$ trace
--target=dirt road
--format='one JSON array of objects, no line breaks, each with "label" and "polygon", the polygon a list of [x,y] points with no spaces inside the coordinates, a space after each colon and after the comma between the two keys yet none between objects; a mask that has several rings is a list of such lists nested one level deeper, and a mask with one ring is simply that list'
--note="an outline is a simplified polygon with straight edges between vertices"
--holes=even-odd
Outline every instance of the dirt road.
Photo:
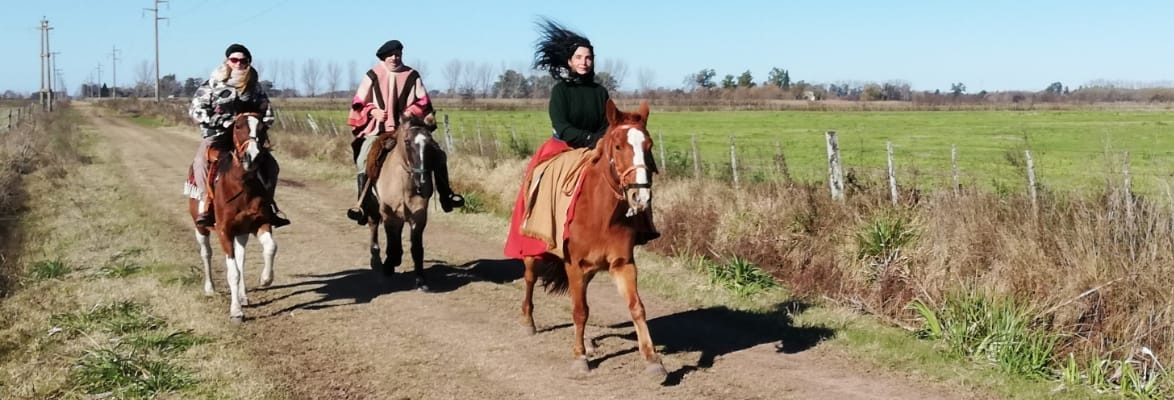
[{"label": "dirt road", "polygon": [[[366,230],[345,219],[342,211],[354,200],[351,182],[319,182],[285,169],[278,192],[280,204],[295,224],[277,230],[278,249],[274,287],[256,291],[261,249],[255,240],[250,243],[247,273],[251,304],[244,310],[249,320],[241,325],[250,353],[288,388],[291,398],[324,399],[775,399],[877,399],[972,398],[976,396],[867,367],[837,352],[819,347],[819,340],[835,333],[825,329],[766,329],[751,316],[723,308],[692,309],[644,293],[651,332],[670,375],[662,382],[645,377],[627,311],[607,276],[599,276],[590,288],[591,315],[587,333],[597,347],[590,374],[581,377],[570,370],[572,329],[568,298],[536,294],[537,335],[525,336],[519,322],[521,263],[500,259],[504,234],[489,237],[471,232],[456,215],[435,216],[426,233],[427,270],[434,293],[412,291],[410,274],[385,279],[367,269]],[[185,202],[179,191],[197,141],[193,130],[146,128],[108,115],[108,111],[82,105],[81,109],[102,137],[120,149],[128,179],[168,217],[161,223],[190,225]],[[222,255],[214,249],[215,279],[227,312]],[[194,238],[190,254],[177,254],[176,259],[199,263]]]}]

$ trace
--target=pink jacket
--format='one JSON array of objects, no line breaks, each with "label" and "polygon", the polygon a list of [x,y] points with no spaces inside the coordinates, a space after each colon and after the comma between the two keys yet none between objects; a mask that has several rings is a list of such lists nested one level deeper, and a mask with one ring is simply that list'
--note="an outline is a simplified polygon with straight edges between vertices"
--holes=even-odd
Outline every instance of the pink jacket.
[{"label": "pink jacket", "polygon": [[[390,72],[382,62],[375,65],[364,77],[357,90],[353,100],[351,115],[355,122],[363,122],[363,125],[350,125],[357,128],[355,133],[357,138],[380,133],[379,125],[365,123],[371,109],[378,108],[381,103],[386,107],[387,117],[382,126],[383,132],[393,132],[399,124],[399,114],[409,113],[422,117],[435,112],[418,72],[404,65],[399,72]],[[375,87],[371,76],[374,75],[379,85],[379,92],[382,96],[382,103],[375,98]],[[405,99],[404,104],[398,104],[401,98]],[[415,83],[408,83],[410,78]]]}]

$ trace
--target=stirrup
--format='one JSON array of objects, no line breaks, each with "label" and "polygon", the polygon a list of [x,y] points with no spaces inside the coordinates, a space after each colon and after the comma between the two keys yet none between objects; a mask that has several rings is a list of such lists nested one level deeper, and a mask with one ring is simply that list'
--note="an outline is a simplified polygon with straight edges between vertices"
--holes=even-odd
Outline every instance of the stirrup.
[{"label": "stirrup", "polygon": [[464,198],[460,195],[455,193],[451,193],[447,195],[442,195],[439,200],[442,208],[446,213],[451,211],[455,208],[460,208],[464,206],[465,202]]},{"label": "stirrup", "polygon": [[368,219],[363,210],[359,208],[352,208],[347,210],[347,217],[352,220],[356,221],[357,225],[367,225]]}]

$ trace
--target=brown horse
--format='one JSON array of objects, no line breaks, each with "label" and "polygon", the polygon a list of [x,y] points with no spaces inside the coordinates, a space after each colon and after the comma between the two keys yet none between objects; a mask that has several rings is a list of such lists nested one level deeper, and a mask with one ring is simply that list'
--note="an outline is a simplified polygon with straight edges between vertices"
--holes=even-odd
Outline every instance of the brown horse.
[{"label": "brown horse", "polygon": [[[211,146],[219,152],[218,161],[210,163],[217,172],[217,179],[208,181],[212,198],[216,220],[213,230],[218,232],[222,250],[226,256],[226,273],[231,295],[230,308],[230,318],[239,323],[244,317],[241,306],[248,303],[244,281],[245,249],[250,234],[257,236],[263,247],[264,265],[260,280],[260,287],[271,285],[273,278],[273,263],[277,249],[270,223],[262,209],[276,182],[263,182],[264,179],[275,179],[276,174],[258,173],[263,169],[276,170],[276,162],[264,146],[267,128],[256,113],[239,114],[233,123],[231,139],[225,134]],[[211,279],[211,252],[209,240],[210,229],[196,224],[196,236],[199,243],[204,272],[204,288],[207,295],[215,294]],[[194,223],[198,215],[198,201],[192,198],[189,202],[189,209]]]},{"label": "brown horse", "polygon": [[[583,155],[585,164],[578,197],[573,206],[573,217],[569,224],[563,254],[551,254],[562,263],[543,262],[535,257],[524,257],[525,295],[522,306],[522,324],[531,334],[536,331],[532,315],[533,291],[536,280],[540,275],[550,293],[569,291],[573,306],[574,335],[573,346],[573,370],[586,373],[589,369],[584,341],[584,331],[589,312],[586,287],[596,273],[602,270],[608,271],[628,306],[638,339],[639,350],[646,363],[646,372],[663,376],[666,372],[654,348],[645,318],[645,311],[637,289],[637,270],[634,258],[634,248],[642,232],[646,232],[651,210],[651,174],[656,172],[651,150],[652,140],[646,128],[649,111],[647,102],[643,102],[638,113],[626,113],[617,109],[609,99],[605,105],[609,129],[592,150]],[[563,153],[562,156],[574,156],[575,153]]]},{"label": "brown horse", "polygon": [[[430,115],[426,118],[410,117],[402,119],[392,139],[398,141],[387,155],[376,181],[372,186],[375,201],[366,203],[376,209],[364,211],[370,217],[370,267],[376,270],[381,269],[386,276],[392,276],[395,268],[401,264],[403,255],[402,231],[406,222],[410,227],[410,250],[414,267],[416,288],[422,291],[429,291],[423,271],[424,256],[423,234],[428,218],[428,206],[433,190],[430,171],[425,167],[429,164],[425,157],[430,153],[427,148],[432,141],[431,133],[435,126],[434,117]],[[379,234],[380,225],[384,227],[387,243],[386,260],[380,261]]]}]

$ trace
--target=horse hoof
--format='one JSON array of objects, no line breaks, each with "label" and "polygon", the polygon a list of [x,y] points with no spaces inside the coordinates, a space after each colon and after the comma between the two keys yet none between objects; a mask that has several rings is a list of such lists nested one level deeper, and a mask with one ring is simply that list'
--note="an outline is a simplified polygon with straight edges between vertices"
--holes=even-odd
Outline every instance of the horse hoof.
[{"label": "horse hoof", "polygon": [[267,288],[272,284],[273,280],[269,279],[270,280],[261,280],[259,283],[258,287],[261,288]]},{"label": "horse hoof", "polygon": [[649,363],[644,370],[645,373],[649,375],[654,377],[661,378],[667,376],[667,371],[661,363],[657,362],[658,363]]},{"label": "horse hoof", "polygon": [[243,323],[244,319],[243,315],[239,316],[230,316],[230,322],[234,324],[239,324]]},{"label": "horse hoof", "polygon": [[597,349],[594,345],[589,343],[585,347],[585,354],[588,356],[593,356],[595,353]]},{"label": "horse hoof", "polygon": [[415,286],[418,291],[423,292],[428,292],[431,290],[430,289],[425,280],[421,278],[416,278],[415,282]]},{"label": "horse hoof", "polygon": [[214,290],[212,289],[205,289],[204,294],[207,297],[211,297],[215,295],[216,294]]},{"label": "horse hoof", "polygon": [[239,301],[241,306],[247,306],[249,305],[249,301],[247,297],[241,297]]},{"label": "horse hoof", "polygon": [[579,374],[585,374],[589,373],[590,369],[586,357],[580,357],[572,362],[571,367],[572,371]]}]

